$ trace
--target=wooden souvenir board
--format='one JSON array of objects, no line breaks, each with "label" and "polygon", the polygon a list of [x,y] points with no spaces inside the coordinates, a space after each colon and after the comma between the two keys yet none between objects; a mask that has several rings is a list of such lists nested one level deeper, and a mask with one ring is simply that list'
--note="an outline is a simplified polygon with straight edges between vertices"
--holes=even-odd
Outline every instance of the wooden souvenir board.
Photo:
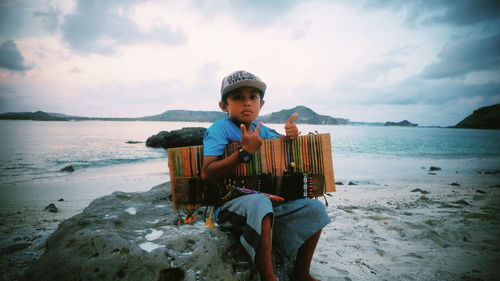
[{"label": "wooden souvenir board", "polygon": [[[245,163],[240,163],[234,170],[233,176],[227,179],[221,180],[209,186],[205,183],[201,182],[199,177],[203,155],[203,145],[172,148],[168,149],[168,163],[170,171],[171,186],[174,209],[190,209],[205,205],[213,205],[213,200],[209,198],[218,196],[218,192],[230,183],[238,185],[243,184],[245,188],[260,190],[261,180],[266,183],[270,181],[279,186],[283,178],[293,170],[294,174],[314,175],[319,178],[315,180],[316,184],[315,197],[320,196],[325,192],[335,192],[335,187],[330,134],[309,134],[293,140],[285,138],[263,140],[261,148],[253,154],[252,161]],[[225,151],[224,158],[236,150],[238,143],[230,143]]]}]

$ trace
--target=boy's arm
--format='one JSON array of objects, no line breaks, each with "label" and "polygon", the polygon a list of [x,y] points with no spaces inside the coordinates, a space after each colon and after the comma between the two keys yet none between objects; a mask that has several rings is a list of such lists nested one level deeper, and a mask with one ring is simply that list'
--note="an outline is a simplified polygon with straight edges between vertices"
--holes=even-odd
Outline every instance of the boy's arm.
[{"label": "boy's arm", "polygon": [[222,178],[230,174],[235,166],[239,163],[239,156],[237,151],[225,158],[221,158],[221,156],[204,156],[203,158],[201,172],[201,178],[203,181],[208,180],[213,180],[217,179]]},{"label": "boy's arm", "polygon": [[[203,158],[200,176],[203,181],[208,180],[213,180],[222,178],[230,174],[235,166],[240,163],[239,151],[236,151],[227,157],[223,158],[220,156],[204,156]],[[262,123],[262,121],[256,128],[254,132],[247,132],[246,126],[242,124],[240,128],[242,135],[241,145],[248,153],[253,153],[259,149],[262,143],[262,138],[260,138],[259,133]]]}]

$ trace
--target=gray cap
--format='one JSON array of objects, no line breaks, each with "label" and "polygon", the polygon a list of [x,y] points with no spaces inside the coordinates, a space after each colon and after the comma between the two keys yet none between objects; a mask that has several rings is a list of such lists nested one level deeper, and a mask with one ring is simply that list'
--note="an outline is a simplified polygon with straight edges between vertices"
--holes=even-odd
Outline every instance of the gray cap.
[{"label": "gray cap", "polygon": [[262,82],[260,78],[253,74],[246,71],[240,70],[232,73],[227,76],[222,80],[221,91],[221,98],[223,100],[227,93],[235,89],[246,86],[253,87],[259,90],[264,94],[266,89],[266,83]]}]

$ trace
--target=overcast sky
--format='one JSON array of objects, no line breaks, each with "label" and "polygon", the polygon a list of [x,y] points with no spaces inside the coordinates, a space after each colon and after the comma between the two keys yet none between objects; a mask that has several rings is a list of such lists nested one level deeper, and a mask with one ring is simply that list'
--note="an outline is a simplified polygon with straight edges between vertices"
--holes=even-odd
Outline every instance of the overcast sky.
[{"label": "overcast sky", "polygon": [[233,71],[243,69],[258,75],[268,86],[263,114],[304,104],[318,113],[359,121],[379,122],[408,120],[421,125],[454,125],[479,107],[500,103],[500,0],[377,0],[371,1],[325,0],[321,1],[279,0],[272,1],[214,0],[167,1],[117,0],[46,1],[42,0],[0,0],[0,112],[38,110],[85,116],[133,117],[158,114],[171,109],[217,110],[222,77]]}]

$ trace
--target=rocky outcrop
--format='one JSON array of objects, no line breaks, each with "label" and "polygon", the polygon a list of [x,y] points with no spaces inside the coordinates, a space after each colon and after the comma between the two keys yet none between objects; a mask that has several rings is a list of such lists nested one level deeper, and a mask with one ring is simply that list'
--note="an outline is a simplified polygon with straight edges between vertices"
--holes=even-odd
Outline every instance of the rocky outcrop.
[{"label": "rocky outcrop", "polygon": [[[178,217],[177,211],[172,208],[169,183],[157,186],[146,192],[128,193],[118,192],[96,199],[81,213],[60,223],[59,228],[47,239],[45,253],[32,264],[21,280],[121,280],[125,281],[192,280],[257,280],[254,266],[234,235],[222,231],[218,228],[209,228],[202,222],[203,212],[198,213],[199,221],[192,225],[176,226],[174,223]],[[280,280],[288,280],[284,273],[289,266],[278,259],[276,267]]]},{"label": "rocky outcrop", "polygon": [[402,120],[404,121],[396,122],[391,122],[389,121],[384,124],[384,126],[391,126],[408,127],[417,127],[418,125],[419,124],[412,123],[407,120]]},{"label": "rocky outcrop", "polygon": [[462,128],[485,129],[500,129],[500,104],[496,104],[491,106],[483,107],[476,110],[470,115],[460,122],[453,126],[455,128]]},{"label": "rocky outcrop", "polygon": [[151,147],[162,147],[166,149],[176,147],[199,145],[203,144],[203,138],[206,128],[200,127],[186,127],[179,130],[166,131],[162,131],[157,134],[152,136],[148,138],[146,142],[146,146]]}]

